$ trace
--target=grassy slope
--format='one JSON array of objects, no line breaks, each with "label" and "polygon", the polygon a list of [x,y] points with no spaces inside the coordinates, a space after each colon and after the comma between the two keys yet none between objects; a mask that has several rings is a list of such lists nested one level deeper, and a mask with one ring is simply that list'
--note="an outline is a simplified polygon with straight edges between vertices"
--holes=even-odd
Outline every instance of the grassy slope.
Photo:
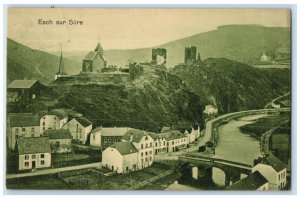
[{"label": "grassy slope", "polygon": [[[54,79],[54,74],[58,73],[59,61],[59,57],[54,55],[49,54],[41,51],[35,50],[23,45],[16,42],[8,38],[7,43],[7,63],[8,83],[15,79],[25,79],[23,78],[32,79],[37,79],[43,82],[48,82]],[[68,74],[74,74],[78,73],[81,69],[80,63],[69,60],[64,58],[65,70]]]},{"label": "grassy slope", "polygon": [[195,65],[191,66],[180,65],[174,68],[172,72],[180,77],[184,81],[186,82],[190,89],[200,96],[207,105],[209,103],[216,104],[222,114],[223,113],[249,109],[262,108],[266,103],[290,90],[290,84],[291,82],[289,69],[261,69],[253,68],[245,64],[225,59],[215,59],[211,58],[206,60],[205,60],[202,66]]}]

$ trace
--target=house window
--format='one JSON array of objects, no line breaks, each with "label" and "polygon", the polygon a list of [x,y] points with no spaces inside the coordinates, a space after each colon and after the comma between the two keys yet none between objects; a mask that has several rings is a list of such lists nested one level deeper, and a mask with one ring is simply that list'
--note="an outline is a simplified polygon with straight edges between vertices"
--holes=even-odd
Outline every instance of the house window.
[{"label": "house window", "polygon": [[35,130],[33,126],[31,129],[31,132],[35,132]]},{"label": "house window", "polygon": [[93,140],[95,140],[95,135],[93,135]]},{"label": "house window", "polygon": [[45,163],[45,161],[43,159],[41,162],[41,165],[44,165]]},{"label": "house window", "polygon": [[148,155],[147,151],[146,153],[145,151],[145,155]]},{"label": "house window", "polygon": [[36,155],[32,155],[32,159],[35,159],[36,157]]},{"label": "house window", "polygon": [[147,160],[149,159],[145,158],[145,162],[149,161]]},{"label": "house window", "polygon": [[152,157],[150,157],[150,161],[152,161]]},{"label": "house window", "polygon": [[29,167],[29,162],[24,162],[25,167]]},{"label": "house window", "polygon": [[42,154],[40,156],[41,158],[45,158],[43,157],[46,155]]},{"label": "house window", "polygon": [[143,149],[144,148],[142,143],[141,145],[141,149]]},{"label": "house window", "polygon": [[34,137],[34,134],[31,134],[31,137]]},{"label": "house window", "polygon": [[24,128],[22,128],[22,132],[25,132],[26,129]]},{"label": "house window", "polygon": [[148,136],[147,137],[146,135],[145,140],[148,140]]},{"label": "house window", "polygon": [[104,143],[107,143],[107,141],[108,140],[104,139]]},{"label": "house window", "polygon": [[157,143],[155,143],[156,148],[157,147]]},{"label": "house window", "polygon": [[18,135],[16,133],[15,137],[16,141],[18,139]]},{"label": "house window", "polygon": [[25,155],[25,160],[28,160],[29,159],[29,155]]},{"label": "house window", "polygon": [[152,147],[152,143],[150,143],[150,147]]},{"label": "house window", "polygon": [[43,132],[45,129],[45,127],[43,127]]},{"label": "house window", "polygon": [[148,144],[147,142],[145,148],[148,148]]},{"label": "house window", "polygon": [[111,143],[111,139],[108,139],[108,143]]},{"label": "house window", "polygon": [[151,154],[152,154],[152,151],[148,152]]},{"label": "house window", "polygon": [[43,126],[45,126],[45,122],[43,122]]},{"label": "house window", "polygon": [[143,152],[141,152],[141,157],[143,157]]},{"label": "house window", "polygon": [[15,131],[16,134],[20,133],[19,132],[19,128],[16,128]]},{"label": "house window", "polygon": [[113,139],[113,143],[117,142],[116,141],[116,139]]}]

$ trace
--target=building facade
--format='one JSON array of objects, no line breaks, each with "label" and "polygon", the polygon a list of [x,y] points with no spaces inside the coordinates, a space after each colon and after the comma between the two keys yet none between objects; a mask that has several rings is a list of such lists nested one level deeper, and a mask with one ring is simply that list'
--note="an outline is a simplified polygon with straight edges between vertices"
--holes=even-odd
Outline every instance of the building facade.
[{"label": "building facade", "polygon": [[50,145],[51,149],[51,153],[68,153],[72,152],[72,136],[70,131],[68,130],[70,129],[60,129],[56,130],[47,130],[42,134],[45,136],[49,138]]},{"label": "building facade", "polygon": [[103,56],[103,49],[100,44],[101,43],[98,43],[94,51],[90,51],[84,58],[82,64],[82,72],[95,73],[101,73],[102,69],[106,67],[106,62]]},{"label": "building facade", "polygon": [[100,127],[91,131],[90,136],[90,144],[91,146],[100,147],[103,149],[105,149],[110,146],[117,142],[121,142],[122,140],[122,138],[125,134],[130,128],[126,127],[114,127],[110,128],[104,127]]},{"label": "building facade", "polygon": [[138,169],[142,169],[146,167],[148,167],[152,165],[154,161],[154,141],[152,137],[146,132],[141,130],[135,129],[131,129],[123,136],[122,140],[125,142],[130,142],[135,146],[138,151],[138,161],[137,165]]},{"label": "building facade", "polygon": [[75,118],[71,119],[68,123],[63,126],[64,129],[69,129],[72,135],[73,140],[76,140],[82,144],[86,144],[90,131],[91,133],[92,127],[92,122],[83,117],[81,118]]},{"label": "building facade", "polygon": [[40,132],[40,124],[38,116],[31,113],[12,113],[8,115],[8,129],[7,127],[8,132],[7,135],[8,145],[10,149],[14,150],[17,139],[21,137],[40,137],[41,133]]},{"label": "building facade", "polygon": [[102,166],[107,168],[118,173],[125,173],[139,169],[138,168],[138,151],[134,145],[130,142],[117,142],[105,149],[102,154]]},{"label": "building facade", "polygon": [[21,170],[25,170],[42,168],[46,168],[51,167],[51,150],[49,140],[47,137],[20,137],[17,141],[16,147],[17,151],[18,159],[18,169]]},{"label": "building facade", "polygon": [[52,129],[61,129],[68,121],[68,114],[62,109],[53,109],[48,113],[41,117],[40,122],[41,132],[44,132],[45,130]]}]

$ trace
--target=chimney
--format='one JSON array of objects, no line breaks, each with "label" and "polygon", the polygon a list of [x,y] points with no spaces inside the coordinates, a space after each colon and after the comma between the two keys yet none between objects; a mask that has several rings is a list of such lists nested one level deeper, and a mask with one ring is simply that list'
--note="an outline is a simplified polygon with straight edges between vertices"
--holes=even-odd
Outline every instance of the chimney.
[{"label": "chimney", "polygon": [[130,142],[134,141],[133,140],[133,132],[131,132],[130,137]]}]

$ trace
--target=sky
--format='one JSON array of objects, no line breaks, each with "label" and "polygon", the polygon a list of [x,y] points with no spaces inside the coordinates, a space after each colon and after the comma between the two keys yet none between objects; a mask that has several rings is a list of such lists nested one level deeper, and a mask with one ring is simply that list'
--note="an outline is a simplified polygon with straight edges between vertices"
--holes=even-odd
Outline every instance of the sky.
[{"label": "sky", "polygon": [[[130,49],[151,47],[159,45],[182,38],[208,31],[215,30],[218,26],[232,24],[257,24],[269,27],[290,27],[290,17],[289,10],[279,9],[149,9],[127,9],[89,8],[10,8],[8,12],[7,33],[7,37],[35,49],[51,52],[55,52],[60,51],[62,45],[63,51],[86,51],[93,50],[99,41],[105,50],[112,49]],[[82,21],[83,25],[68,25],[69,19],[73,20]],[[50,20],[54,23],[50,25],[43,25],[38,23],[39,20],[46,21]],[[62,25],[56,25],[55,21],[63,21],[66,20],[66,24]]]}]

